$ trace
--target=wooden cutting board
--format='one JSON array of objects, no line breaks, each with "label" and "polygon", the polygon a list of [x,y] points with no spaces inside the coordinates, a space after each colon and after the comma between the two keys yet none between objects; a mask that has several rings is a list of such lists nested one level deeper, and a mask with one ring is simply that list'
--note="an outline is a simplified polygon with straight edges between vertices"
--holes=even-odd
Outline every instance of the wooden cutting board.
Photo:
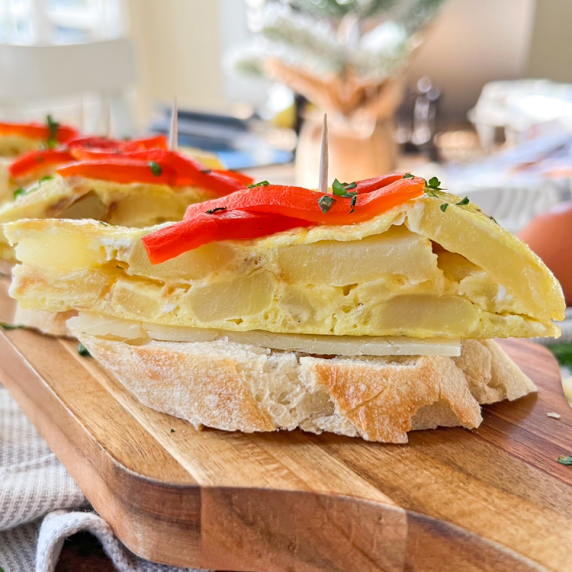
[{"label": "wooden cutting board", "polygon": [[[540,388],[537,395],[484,408],[484,422],[478,430],[444,429],[411,433],[409,445],[383,445],[326,434],[319,436],[299,432],[246,435],[210,430],[196,431],[186,422],[144,407],[92,359],[79,356],[74,342],[44,337],[22,329],[0,333],[0,377],[99,512],[109,522],[120,539],[137,554],[150,560],[180,566],[224,570],[271,572],[439,572],[572,570],[572,468],[557,463],[558,456],[572,454],[572,412],[563,395],[557,364],[547,349],[526,341],[502,341],[503,347]],[[3,282],[0,294],[0,320],[10,320],[11,305]],[[548,411],[561,414],[560,421],[547,417]]]}]

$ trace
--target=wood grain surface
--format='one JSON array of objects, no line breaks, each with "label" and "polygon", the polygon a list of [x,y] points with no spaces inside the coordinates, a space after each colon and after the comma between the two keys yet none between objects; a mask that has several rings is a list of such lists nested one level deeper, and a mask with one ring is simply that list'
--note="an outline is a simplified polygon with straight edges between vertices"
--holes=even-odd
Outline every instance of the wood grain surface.
[{"label": "wood grain surface", "polygon": [[[212,430],[196,431],[186,422],[147,408],[134,399],[113,376],[102,369],[93,359],[79,356],[75,342],[44,337],[29,331],[17,330],[0,333],[0,380],[7,386],[101,515],[130,549],[149,560],[187,567],[257,572],[446,572],[572,571],[572,468],[557,463],[558,456],[572,453],[572,412],[563,395],[557,364],[548,350],[527,341],[505,340],[503,347],[539,387],[538,395],[485,407],[483,425],[473,432],[458,428],[410,433],[410,445],[383,445],[327,434],[316,436],[298,431],[249,435]],[[3,285],[0,295],[0,320],[10,320],[11,306]],[[548,411],[561,414],[560,421],[547,417]]]}]

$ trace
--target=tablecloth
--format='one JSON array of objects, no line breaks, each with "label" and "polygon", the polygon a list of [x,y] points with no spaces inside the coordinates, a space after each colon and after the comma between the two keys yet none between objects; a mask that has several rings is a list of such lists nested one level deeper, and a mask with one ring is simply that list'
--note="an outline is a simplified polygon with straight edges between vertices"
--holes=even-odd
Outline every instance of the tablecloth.
[{"label": "tablecloth", "polygon": [[81,531],[88,531],[99,538],[105,550],[119,572],[191,572],[191,570],[164,566],[145,561],[135,556],[118,541],[108,524],[93,511],[79,488],[4,387],[0,385],[0,567],[6,572],[53,572],[61,551],[65,538]]}]

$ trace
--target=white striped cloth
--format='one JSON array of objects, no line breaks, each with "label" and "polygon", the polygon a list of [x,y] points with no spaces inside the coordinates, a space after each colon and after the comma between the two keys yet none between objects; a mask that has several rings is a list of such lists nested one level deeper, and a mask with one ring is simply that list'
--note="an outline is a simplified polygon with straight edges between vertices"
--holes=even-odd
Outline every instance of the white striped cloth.
[{"label": "white striped cloth", "polygon": [[186,572],[190,570],[159,565],[139,559],[126,549],[113,534],[111,528],[88,506],[84,495],[4,387],[0,385],[0,567],[6,572],[54,572],[65,538],[81,531],[88,531],[99,538],[105,551],[120,572]]}]

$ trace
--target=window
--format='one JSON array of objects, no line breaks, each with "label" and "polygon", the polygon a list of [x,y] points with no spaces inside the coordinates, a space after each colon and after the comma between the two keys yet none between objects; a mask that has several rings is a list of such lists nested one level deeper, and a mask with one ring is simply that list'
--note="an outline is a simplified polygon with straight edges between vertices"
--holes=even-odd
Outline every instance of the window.
[{"label": "window", "polygon": [[0,41],[21,44],[63,44],[93,41],[125,35],[128,21],[126,0],[1,0],[0,5]]}]

